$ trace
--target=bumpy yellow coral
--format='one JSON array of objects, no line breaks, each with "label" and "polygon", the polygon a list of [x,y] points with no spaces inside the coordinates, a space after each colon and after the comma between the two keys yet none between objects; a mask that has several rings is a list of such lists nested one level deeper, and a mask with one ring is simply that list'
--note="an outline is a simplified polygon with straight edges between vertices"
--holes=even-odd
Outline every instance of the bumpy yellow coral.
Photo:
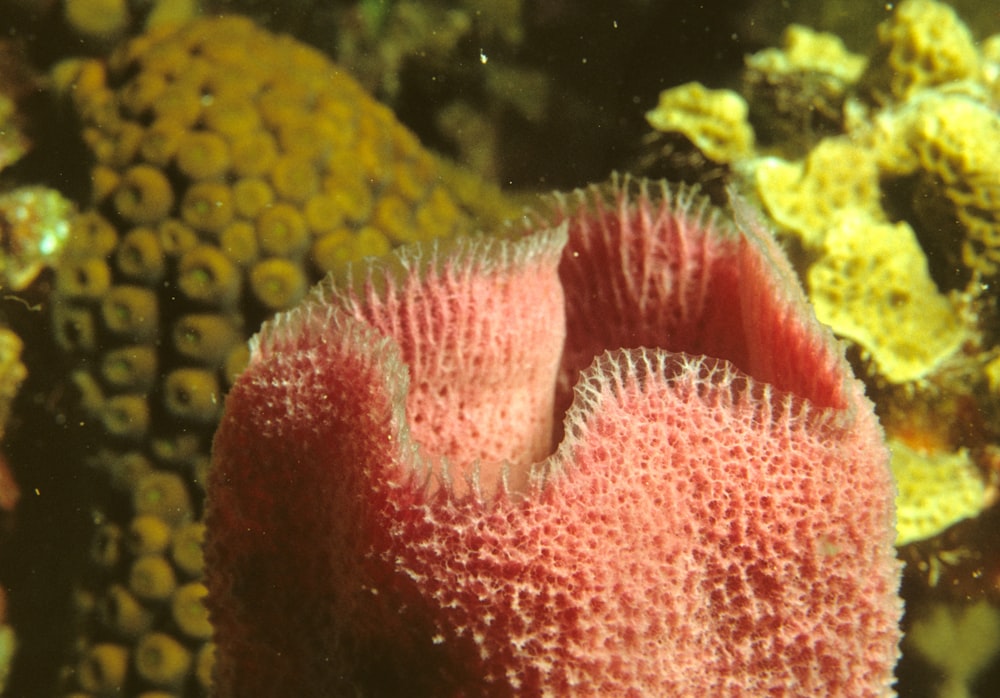
[{"label": "bumpy yellow coral", "polygon": [[925,377],[957,350],[967,336],[949,299],[939,293],[928,273],[926,260],[912,230],[906,223],[892,224],[872,220],[862,214],[843,214],[826,234],[823,257],[808,270],[809,293],[819,319],[830,325],[837,334],[857,342],[870,354],[880,375],[897,384]]},{"label": "bumpy yellow coral", "polygon": [[80,38],[105,42],[120,38],[127,28],[130,18],[128,3],[124,0],[65,0],[63,7],[64,18],[72,31]]},{"label": "bumpy yellow coral", "polygon": [[124,172],[114,196],[115,210],[122,218],[131,223],[150,223],[165,217],[170,211],[174,202],[172,188],[166,176],[158,169],[149,165],[137,165]]},{"label": "bumpy yellow coral", "polygon": [[658,106],[646,114],[647,121],[654,128],[663,132],[682,134],[692,142],[705,156],[718,163],[728,163],[746,156],[753,150],[754,134],[747,120],[747,104],[739,94],[728,90],[709,90],[699,83],[691,82],[660,92]]},{"label": "bumpy yellow coral", "polygon": [[874,99],[880,102],[905,100],[919,89],[974,77],[979,69],[979,59],[972,34],[949,5],[933,0],[905,0],[896,7],[895,13],[878,26],[879,48],[871,60],[862,82]]},{"label": "bumpy yellow coral", "polygon": [[92,646],[79,661],[75,669],[78,681],[82,690],[99,694],[111,694],[123,692],[129,668],[129,649],[122,645],[111,643],[100,643]]},{"label": "bumpy yellow coral", "polygon": [[[247,360],[245,341],[265,317],[296,302],[322,274],[363,256],[384,253],[401,242],[475,232],[514,212],[497,190],[431,156],[392,116],[324,55],[291,39],[264,32],[246,18],[226,17],[158,28],[121,46],[106,61],[66,64],[58,73],[83,125],[84,139],[96,159],[91,210],[76,224],[57,270],[51,314],[58,343],[80,361],[73,374],[85,420],[104,439],[94,458],[118,488],[130,490],[134,513],[155,515],[173,525],[198,515],[211,438],[224,392]],[[176,604],[180,618],[171,626],[170,614],[157,611],[144,636],[159,638],[150,646],[173,647],[155,633],[180,631],[186,651],[207,635],[204,619],[191,609],[200,599],[195,588]],[[152,685],[168,687],[191,671],[207,676],[212,652],[201,648],[197,660],[140,670],[136,648],[125,692],[138,693]],[[185,560],[161,558],[189,578],[201,573]],[[147,672],[145,684],[132,676]]]},{"label": "bumpy yellow coral", "polygon": [[170,634],[159,632],[145,634],[136,644],[134,664],[136,672],[142,680],[159,688],[177,690],[181,689],[191,668],[192,658],[190,651]]},{"label": "bumpy yellow coral", "polygon": [[176,626],[186,638],[197,640],[209,640],[212,634],[212,627],[202,599],[207,595],[207,588],[201,582],[194,582],[182,586],[177,589],[171,599],[171,616]]},{"label": "bumpy yellow coral", "polygon": [[977,516],[986,505],[986,489],[982,478],[966,452],[924,454],[901,442],[893,440],[890,444],[892,454],[891,465],[897,485],[897,545],[903,545],[935,536],[960,520]]}]

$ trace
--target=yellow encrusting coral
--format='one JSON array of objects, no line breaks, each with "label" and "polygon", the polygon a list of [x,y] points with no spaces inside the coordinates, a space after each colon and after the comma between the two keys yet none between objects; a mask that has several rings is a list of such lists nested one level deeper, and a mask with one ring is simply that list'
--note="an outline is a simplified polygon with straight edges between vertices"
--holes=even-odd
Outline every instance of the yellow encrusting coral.
[{"label": "yellow encrusting coral", "polygon": [[174,325],[172,335],[173,346],[179,355],[200,365],[217,367],[223,361],[230,348],[237,344],[241,335],[237,324],[223,315],[210,313],[197,313],[181,316]]},{"label": "yellow encrusting coral", "polygon": [[145,601],[164,601],[171,596],[176,587],[176,578],[173,567],[164,556],[157,554],[149,554],[138,557],[133,563],[128,574],[129,588],[138,599]]},{"label": "yellow encrusting coral", "polygon": [[192,421],[202,423],[210,423],[217,419],[221,410],[222,400],[221,390],[214,372],[198,368],[179,368],[169,373],[164,380],[163,399],[168,414],[180,421]]},{"label": "yellow encrusting coral", "polygon": [[157,515],[173,525],[188,521],[194,516],[188,485],[177,473],[158,470],[153,470],[141,476],[132,491],[133,507],[137,515],[148,514]]},{"label": "yellow encrusting coral", "polygon": [[81,690],[100,695],[108,695],[121,692],[124,688],[129,666],[129,651],[125,646],[114,643],[99,643],[90,647],[79,661],[74,670]]},{"label": "yellow encrusting coral", "polygon": [[132,442],[144,439],[147,435],[151,418],[148,401],[145,395],[139,394],[122,394],[107,398],[101,406],[100,415],[101,424],[108,435],[114,438]]},{"label": "yellow encrusting coral", "polygon": [[56,291],[62,296],[70,300],[87,301],[96,301],[102,298],[111,285],[111,270],[105,260],[94,257],[75,260],[69,260],[62,265],[60,274],[57,280]]},{"label": "yellow encrusting coral", "polygon": [[150,515],[135,516],[129,524],[125,533],[125,546],[128,552],[137,557],[162,553],[170,542],[171,530],[168,524],[158,517]]},{"label": "yellow encrusting coral", "polygon": [[174,593],[171,599],[171,616],[174,623],[186,638],[205,641],[211,638],[212,628],[207,611],[204,606],[203,600],[207,594],[206,586],[199,582],[193,582],[179,587]]},{"label": "yellow encrusting coral", "polygon": [[241,291],[241,279],[238,267],[219,247],[208,244],[201,244],[184,253],[179,262],[177,273],[177,287],[184,296],[191,301],[207,307],[232,307],[239,299]]},{"label": "yellow encrusting coral", "polygon": [[290,308],[303,298],[308,287],[307,280],[300,266],[287,259],[273,258],[257,262],[250,271],[250,287],[254,298],[270,313]]},{"label": "yellow encrusting coral", "polygon": [[223,176],[229,168],[229,146],[223,137],[212,131],[188,131],[183,135],[178,143],[176,155],[176,165],[182,174],[192,180],[211,179]]},{"label": "yellow encrusting coral", "polygon": [[118,285],[109,289],[103,296],[101,304],[101,315],[104,326],[110,333],[126,342],[151,342],[157,336],[159,320],[157,298],[153,291],[145,287],[128,285]]},{"label": "yellow encrusting coral", "polygon": [[127,640],[135,640],[150,629],[153,623],[153,612],[145,606],[124,585],[116,584],[110,587],[107,592],[97,603],[97,612],[102,626],[107,628],[114,632],[117,636]]}]

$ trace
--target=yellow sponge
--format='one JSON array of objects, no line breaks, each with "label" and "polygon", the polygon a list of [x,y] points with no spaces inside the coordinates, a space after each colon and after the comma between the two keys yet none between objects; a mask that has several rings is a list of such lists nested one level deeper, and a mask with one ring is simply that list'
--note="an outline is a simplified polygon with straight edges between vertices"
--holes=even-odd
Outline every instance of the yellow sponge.
[{"label": "yellow sponge", "polygon": [[899,4],[894,13],[878,27],[879,46],[862,81],[870,95],[878,102],[905,101],[917,90],[973,77],[979,68],[979,58],[971,32],[949,5],[935,0],[906,0]]},{"label": "yellow sponge", "polygon": [[879,374],[894,383],[904,383],[926,376],[957,350],[967,336],[965,330],[949,300],[939,292],[929,276],[926,259],[911,228],[904,222],[891,225],[854,212],[840,215],[824,240],[823,256],[807,272],[809,292],[819,319],[833,328],[836,333],[857,343],[869,353]]},{"label": "yellow sponge", "polygon": [[986,491],[984,482],[965,449],[956,452],[927,454],[913,449],[898,440],[890,440],[892,470],[897,483],[897,545],[903,545],[933,537],[961,520],[977,516],[986,505]]},{"label": "yellow sponge", "polygon": [[755,187],[757,195],[774,221],[797,237],[805,248],[814,251],[822,246],[824,234],[837,212],[845,210],[859,210],[865,212],[872,218],[882,218],[881,212],[878,167],[871,152],[845,137],[834,137],[822,140],[803,162],[791,162],[777,158],[768,158],[761,161],[755,172]]},{"label": "yellow sponge", "polygon": [[680,133],[693,143],[705,156],[718,163],[728,163],[747,156],[752,152],[754,144],[754,133],[747,120],[748,107],[742,96],[729,90],[711,90],[696,82],[690,82],[661,92],[657,107],[646,113],[646,119],[651,126],[661,132]]}]

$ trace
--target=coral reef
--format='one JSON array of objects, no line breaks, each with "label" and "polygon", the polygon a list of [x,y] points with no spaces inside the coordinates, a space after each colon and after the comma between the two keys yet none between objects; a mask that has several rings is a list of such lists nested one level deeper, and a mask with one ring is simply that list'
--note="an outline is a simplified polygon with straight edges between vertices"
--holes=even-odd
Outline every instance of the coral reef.
[{"label": "coral reef", "polygon": [[[798,159],[783,139],[782,158],[764,150],[733,164],[733,170],[786,236],[821,316],[840,334],[859,344],[874,380],[901,385],[932,378],[952,361],[965,361],[960,351],[976,345],[993,312],[988,300],[981,301],[981,282],[995,275],[996,220],[994,184],[999,174],[993,152],[1000,121],[992,109],[986,75],[967,31],[951,9],[929,0],[903,2],[878,30],[881,43],[862,72],[856,56],[844,54],[842,45],[829,37],[805,31],[797,41],[798,55],[793,62],[791,31],[784,52],[765,51],[749,58],[743,88],[751,97],[750,119],[761,133],[815,113],[814,105],[781,101],[780,89],[800,95],[801,71],[789,70],[789,65],[805,66],[805,72],[833,73],[831,56],[840,56],[843,69],[837,77],[837,104],[826,121],[828,134],[820,138]],[[761,82],[778,89],[759,93]]]},{"label": "coral reef", "polygon": [[[451,94],[433,105],[433,111],[417,117],[453,150],[458,159],[494,181],[500,177],[503,146],[498,125],[503,115],[538,124],[549,101],[550,79],[545,72],[511,59],[521,51],[525,36],[525,4],[520,0],[485,2],[481,0],[403,0],[326,3],[304,0],[273,6],[254,0],[217,0],[207,5],[227,10],[237,8],[268,25],[289,30],[331,53],[369,91],[387,104],[398,108],[417,83],[403,81],[415,69],[430,75],[448,75],[446,90]],[[502,59],[490,62],[491,55]]]},{"label": "coral reef", "polygon": [[840,122],[844,133],[825,136],[797,161],[757,156],[734,166],[790,241],[820,317],[857,345],[853,355],[865,370],[888,435],[900,439],[896,452],[901,556],[908,561],[905,587],[908,604],[965,602],[981,598],[1000,603],[1000,559],[994,544],[997,471],[994,445],[1000,437],[999,403],[990,372],[997,350],[995,285],[997,252],[996,182],[1000,176],[995,142],[1000,124],[995,109],[995,78],[988,53],[979,54],[969,32],[949,7],[929,0],[907,0],[879,28],[879,45],[855,84],[848,84]]},{"label": "coral reef", "polygon": [[166,24],[174,24],[192,19],[198,15],[201,2],[197,0],[67,0],[36,2],[27,2],[23,0],[0,0],[0,6],[9,14],[28,11],[36,23],[44,22],[47,29],[58,27],[84,52],[95,54],[103,53],[113,49],[116,44],[134,34]]},{"label": "coral reef", "polygon": [[[996,682],[996,669],[984,670],[994,651],[964,656],[958,642],[939,642],[932,636],[953,633],[941,620],[978,601],[989,616],[1000,602],[1000,551],[996,544],[1000,394],[995,390],[998,254],[998,162],[997,69],[990,38],[977,46],[951,7],[929,0],[908,0],[899,4],[878,29],[878,44],[861,75],[847,76],[836,86],[844,94],[836,117],[824,120],[829,130],[799,155],[784,142],[747,159],[731,165],[745,191],[752,192],[779,227],[807,284],[819,316],[853,344],[850,355],[863,371],[885,427],[894,444],[894,467],[899,486],[898,552],[907,563],[903,588],[909,611],[904,627],[918,638],[903,646],[910,656],[901,667],[900,694],[927,689],[935,695],[974,695],[975,677],[982,669]],[[749,120],[759,135],[794,122],[795,108],[803,124],[814,116],[804,103],[792,109],[792,118],[758,96],[762,80],[794,92],[797,84],[783,70],[753,57],[767,79],[747,73],[744,86],[750,106]],[[920,671],[946,672],[947,682],[918,689]],[[924,622],[929,615],[938,618],[933,630]]]},{"label": "coral reef", "polygon": [[68,220],[75,210],[71,202],[55,189],[36,184],[16,186],[17,179],[10,176],[10,171],[31,149],[31,142],[24,130],[24,116],[18,112],[18,101],[38,87],[38,77],[26,66],[23,52],[0,41],[0,172],[4,173],[4,180],[0,182],[0,291],[21,292],[31,285],[42,271],[53,264],[60,254],[69,232]]},{"label": "coral reef", "polygon": [[[293,153],[312,146],[273,126],[285,118],[279,103],[240,103],[211,90],[197,103],[165,84],[191,86],[221,64],[180,48],[150,65],[145,49],[171,42],[167,22],[238,9],[323,50],[385,102],[421,139],[507,186],[546,190],[578,186],[618,169],[696,181],[719,204],[735,189],[763,204],[801,274],[826,319],[834,321],[896,450],[907,631],[943,606],[956,619],[977,599],[1000,604],[1000,358],[995,147],[1000,76],[1000,13],[977,0],[872,4],[861,0],[809,3],[745,0],[700,3],[486,2],[479,0],[290,0],[0,0],[6,30],[0,44],[0,187],[4,210],[0,320],[25,344],[20,360],[30,371],[9,421],[0,470],[0,589],[6,588],[6,622],[17,629],[18,652],[7,689],[16,695],[84,694],[83,685],[113,694],[204,695],[214,660],[204,615],[199,537],[208,445],[223,399],[250,357],[244,340],[260,320],[293,303],[322,272],[424,235],[405,223],[409,214],[431,226],[433,206],[416,212],[375,181],[323,196],[325,181]],[[749,111],[730,123],[756,143],[726,163],[717,163],[680,132],[654,132],[641,141],[659,92],[695,81],[740,93]],[[953,668],[964,645],[957,641],[935,654],[908,642],[898,674],[900,695],[924,698],[946,689],[993,696],[1000,677],[996,660],[977,675]],[[229,89],[258,74],[245,35],[222,33],[212,50],[228,51],[240,70],[212,73]],[[436,179],[469,221],[477,217],[475,186],[432,157]],[[332,172],[395,157],[387,148],[351,148],[376,141],[368,130],[352,141]],[[71,255],[58,259],[62,223],[53,186],[85,211],[69,228]],[[315,118],[320,110],[300,95],[288,100],[288,110]],[[907,263],[876,253],[904,237]],[[369,102],[359,97],[341,110],[364,115]],[[394,130],[392,119],[370,119],[371,132]],[[13,634],[0,635],[0,657],[10,657]],[[947,636],[947,625],[935,621],[919,632]],[[65,104],[76,101],[86,144]],[[43,77],[57,60],[98,56],[96,65],[71,59]],[[158,26],[129,49],[115,44]],[[842,292],[854,303],[850,313],[833,300]],[[879,232],[872,245],[856,238],[864,231]],[[962,679],[935,683],[942,671]],[[185,75],[167,74],[172,61]]]},{"label": "coral reef", "polygon": [[[271,320],[254,340],[250,364],[231,390],[215,441],[208,496],[206,555],[210,606],[216,627],[218,696],[251,693],[422,695],[890,695],[901,613],[893,538],[893,487],[878,421],[831,334],[817,322],[773,238],[750,222],[735,230],[689,193],[628,179],[560,198],[524,237],[402,250],[370,265],[363,277],[326,283],[298,307]],[[565,438],[553,449],[553,403],[564,420]],[[281,515],[294,500],[296,516]]]},{"label": "coral reef", "polygon": [[[209,446],[225,393],[245,360],[245,339],[267,316],[298,303],[312,282],[350,262],[406,242],[451,236],[495,223],[512,210],[498,192],[429,153],[345,73],[315,51],[286,37],[273,36],[244,18],[227,17],[154,30],[123,45],[104,61],[70,61],[55,68],[55,79],[79,116],[84,139],[94,158],[90,208],[75,219],[55,275],[51,317],[55,339],[72,361],[71,380],[95,450],[88,460],[118,493],[95,542],[97,581],[86,589],[83,653],[66,687],[92,691],[155,689],[207,691],[207,664],[193,660],[201,652],[210,653],[204,616],[198,616],[200,568],[164,552],[137,554],[121,547],[121,532],[152,515],[169,539],[198,520]],[[140,633],[127,630],[139,621],[114,616],[125,607],[155,620]],[[156,655],[163,664],[142,663]]]},{"label": "coral reef", "polygon": [[[743,163],[752,174],[756,195],[782,229],[797,234],[808,248],[818,247],[839,210],[859,208],[879,219],[908,218],[927,253],[935,260],[931,272],[944,291],[963,287],[974,275],[991,276],[996,272],[997,216],[995,210],[996,144],[1000,121],[993,109],[989,77],[967,31],[950,8],[932,0],[902,2],[896,12],[881,25],[880,34],[885,50],[870,57],[865,75],[842,75],[841,88],[849,93],[829,123],[836,132],[820,140],[801,160],[763,159]],[[754,96],[760,80],[769,80],[793,93],[801,93],[782,65],[766,51],[747,60],[764,78],[751,71],[744,90]],[[781,126],[780,104],[752,99],[751,119],[762,133]],[[815,114],[815,108],[801,103],[798,114]],[[881,86],[881,76],[895,83]],[[827,49],[813,48],[813,53],[825,54]]]}]

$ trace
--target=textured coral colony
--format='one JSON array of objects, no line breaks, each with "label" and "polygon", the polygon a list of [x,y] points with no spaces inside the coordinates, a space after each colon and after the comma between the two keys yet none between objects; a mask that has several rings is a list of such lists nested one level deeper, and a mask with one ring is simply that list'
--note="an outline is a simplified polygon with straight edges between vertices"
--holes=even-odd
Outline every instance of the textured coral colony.
[{"label": "textured coral colony", "polygon": [[[15,696],[172,696],[259,695],[443,695],[660,695],[811,695],[1000,696],[1000,217],[1000,32],[995,13],[936,1],[802,3],[801,15],[768,0],[706,3],[693,15],[661,3],[483,1],[0,0],[0,545],[0,694]],[[677,449],[685,477],[659,471],[630,429]],[[351,482],[306,480],[325,461],[325,428]],[[639,392],[653,402],[634,408],[672,417],[636,424],[615,412]],[[429,473],[427,489],[398,481],[388,465]],[[495,341],[480,358],[463,341],[475,335]],[[889,521],[887,459],[895,484],[895,530]],[[330,408],[327,379],[353,403]],[[905,608],[897,637],[896,558]],[[485,522],[462,507],[496,501]],[[466,365],[485,378],[463,394]],[[771,420],[779,445],[763,441],[759,425]],[[883,457],[869,399],[892,456]],[[267,530],[300,543],[262,542]],[[325,410],[348,421],[309,421]],[[623,459],[643,466],[612,474]]]}]

